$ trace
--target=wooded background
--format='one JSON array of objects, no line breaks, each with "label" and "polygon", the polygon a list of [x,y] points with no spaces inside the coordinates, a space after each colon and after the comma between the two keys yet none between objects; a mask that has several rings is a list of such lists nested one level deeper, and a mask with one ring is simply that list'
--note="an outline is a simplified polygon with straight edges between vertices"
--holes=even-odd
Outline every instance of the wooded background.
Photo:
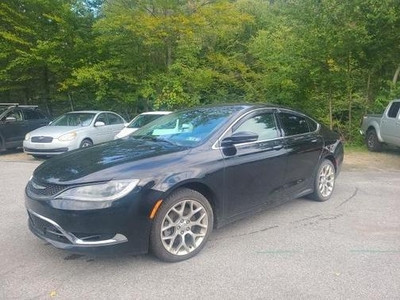
[{"label": "wooded background", "polygon": [[400,70],[400,0],[239,0],[235,1],[173,0],[2,0],[0,4],[0,102],[18,102],[22,104],[38,104],[53,116],[70,110],[85,109],[108,109],[121,113],[127,120],[142,111],[164,109],[170,110],[213,103],[236,102],[264,102],[281,104],[299,109],[312,115],[341,133],[348,142],[358,143],[361,139],[358,133],[362,115],[368,112],[381,113],[388,102],[399,95],[400,89],[397,83]]}]

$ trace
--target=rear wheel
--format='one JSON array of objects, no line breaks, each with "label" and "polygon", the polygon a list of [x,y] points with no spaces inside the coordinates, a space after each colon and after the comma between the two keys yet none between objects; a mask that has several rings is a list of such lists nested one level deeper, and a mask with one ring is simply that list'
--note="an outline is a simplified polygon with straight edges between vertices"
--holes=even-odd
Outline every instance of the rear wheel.
[{"label": "rear wheel", "polygon": [[366,137],[366,145],[369,151],[373,152],[377,152],[381,151],[382,145],[382,144],[378,139],[376,131],[373,129],[372,129],[368,131]]},{"label": "rear wheel", "polygon": [[201,251],[205,245],[213,228],[213,214],[211,206],[207,199],[201,194],[196,191],[185,188],[176,191],[165,199],[154,220],[151,231],[150,240],[150,245],[152,253],[160,259],[169,262],[179,262],[191,258]]},{"label": "rear wheel", "polygon": [[331,196],[333,192],[335,185],[335,170],[334,166],[330,160],[324,159],[320,165],[317,173],[314,180],[314,191],[312,195],[311,193],[311,198],[317,201],[324,201],[328,200]]},{"label": "rear wheel", "polygon": [[80,147],[80,148],[89,147],[93,145],[93,142],[92,141],[88,139],[85,139],[81,142]]}]

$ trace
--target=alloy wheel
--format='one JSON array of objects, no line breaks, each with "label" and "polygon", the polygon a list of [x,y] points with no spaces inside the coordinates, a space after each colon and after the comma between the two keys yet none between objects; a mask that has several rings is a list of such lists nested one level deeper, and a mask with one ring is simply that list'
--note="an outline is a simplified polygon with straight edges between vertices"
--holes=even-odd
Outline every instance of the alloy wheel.
[{"label": "alloy wheel", "polygon": [[169,210],[162,221],[161,230],[161,236],[162,244],[169,253],[176,255],[186,255],[193,251],[201,245],[207,233],[209,224],[208,216],[206,210],[200,202],[193,200],[185,200],[177,203]]},{"label": "alloy wheel", "polygon": [[334,186],[335,177],[335,173],[332,165],[331,164],[327,164],[325,165],[324,165],[319,174],[318,189],[320,193],[323,197],[327,197],[332,193]]}]

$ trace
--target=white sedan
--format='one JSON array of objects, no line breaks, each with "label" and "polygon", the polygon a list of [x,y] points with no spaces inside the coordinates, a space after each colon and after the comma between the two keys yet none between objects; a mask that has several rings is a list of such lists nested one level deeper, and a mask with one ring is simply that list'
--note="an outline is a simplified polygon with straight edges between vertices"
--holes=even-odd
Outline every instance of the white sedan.
[{"label": "white sedan", "polygon": [[125,137],[134,132],[143,126],[161,117],[171,113],[171,111],[153,111],[151,112],[145,112],[138,115],[124,128],[115,136],[115,139],[121,138]]},{"label": "white sedan", "polygon": [[67,113],[57,118],[47,126],[42,127],[28,133],[25,137],[23,144],[24,152],[35,157],[51,156],[63,153],[72,150],[108,141],[113,140],[114,136],[124,128],[126,123],[124,119],[119,115],[113,112],[107,111],[76,111]]}]

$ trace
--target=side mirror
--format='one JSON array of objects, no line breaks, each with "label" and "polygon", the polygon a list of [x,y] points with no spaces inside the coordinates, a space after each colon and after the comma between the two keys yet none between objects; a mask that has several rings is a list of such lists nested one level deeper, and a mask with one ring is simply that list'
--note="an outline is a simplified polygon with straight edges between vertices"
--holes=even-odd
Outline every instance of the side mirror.
[{"label": "side mirror", "polygon": [[96,127],[100,127],[105,126],[105,123],[101,121],[96,121],[98,122],[95,122],[94,126]]},{"label": "side mirror", "polygon": [[243,132],[238,132],[233,134],[232,136],[224,138],[221,142],[221,146],[224,147],[230,147],[235,145],[236,144],[240,144],[252,142],[257,141],[258,137],[258,134],[248,131],[241,131]]}]

